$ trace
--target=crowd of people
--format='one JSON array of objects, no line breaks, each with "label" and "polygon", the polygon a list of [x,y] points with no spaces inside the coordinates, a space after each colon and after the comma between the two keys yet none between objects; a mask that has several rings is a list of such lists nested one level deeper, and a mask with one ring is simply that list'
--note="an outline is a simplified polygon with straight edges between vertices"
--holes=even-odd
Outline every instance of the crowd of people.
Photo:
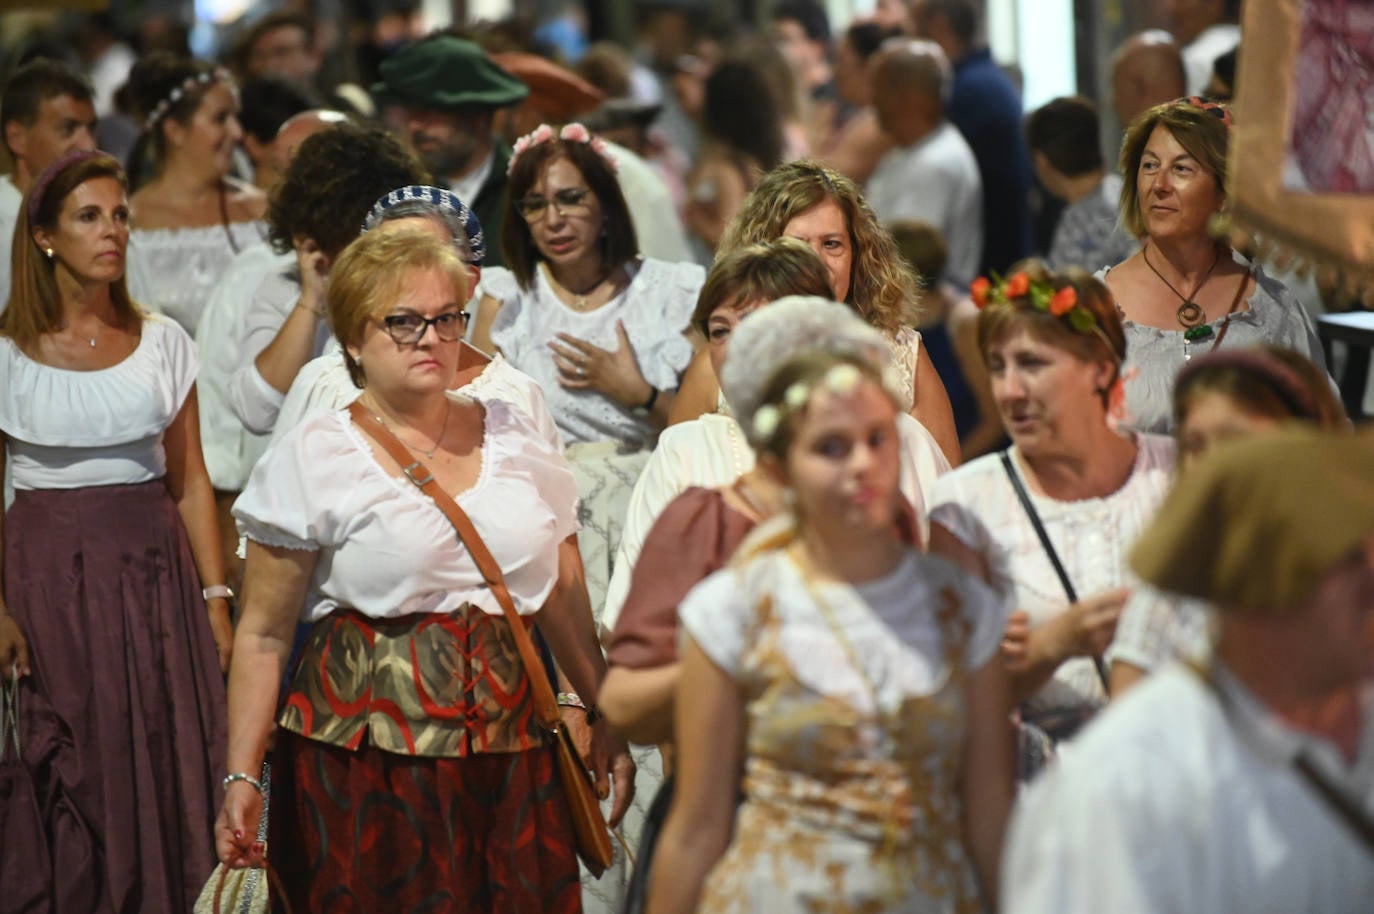
[{"label": "crowd of people", "polygon": [[[1017,88],[980,41],[979,5],[965,0],[884,3],[836,36],[814,0],[783,0],[763,35],[703,29],[662,5],[644,59],[609,44],[551,53],[542,39],[499,27],[408,36],[376,59],[367,89],[328,76],[319,24],[297,11],[263,15],[219,64],[170,49],[73,62],[51,47],[13,68],[0,91],[0,134],[14,166],[0,182],[0,275],[0,438],[7,489],[0,566],[1,913],[209,911],[218,871],[274,872],[294,910],[540,912],[1363,912],[1374,893],[1374,440],[1345,414],[1315,332],[1316,288],[1270,272],[1214,229],[1228,202],[1238,3],[1175,3],[1176,32],[1132,35],[1111,61],[1120,157],[1101,148],[1103,112],[1078,95],[1024,113]],[[587,852],[559,753],[570,743],[619,841],[608,860]]]}]

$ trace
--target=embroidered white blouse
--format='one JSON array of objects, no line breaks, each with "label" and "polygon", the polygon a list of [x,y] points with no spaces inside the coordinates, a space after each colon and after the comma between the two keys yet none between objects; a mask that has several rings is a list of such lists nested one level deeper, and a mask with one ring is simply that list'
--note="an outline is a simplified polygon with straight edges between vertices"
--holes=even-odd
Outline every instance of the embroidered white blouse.
[{"label": "embroidered white blouse", "polygon": [[[929,517],[986,560],[991,584],[1018,609],[1028,612],[1032,629],[1059,615],[1069,605],[1065,591],[1005,473],[997,453],[978,458],[938,478]],[[1103,498],[1062,501],[1027,491],[1080,599],[1134,582],[1125,562],[1128,552],[1169,489],[1175,461],[1173,440],[1164,436],[1136,434],[1138,449],[1132,474],[1119,490]],[[1061,664],[1050,681],[1027,703],[1036,711],[1068,710],[1101,705],[1107,698],[1090,657],[1075,657]]]},{"label": "embroidered white blouse", "polygon": [[[376,619],[416,613],[448,613],[468,602],[497,617],[503,612],[448,520],[432,500],[406,479],[390,476],[344,411],[317,414],[294,427],[261,458],[233,509],[241,535],[264,545],[320,552],[302,614],[303,621],[316,621],[337,608],[351,608]],[[523,412],[498,399],[483,402],[486,411],[481,470],[475,486],[455,496],[502,568],[517,609],[523,616],[536,613],[550,593],[558,575],[558,544],[576,529],[576,487],[570,468]]]},{"label": "embroidered white blouse", "polygon": [[165,475],[167,462],[162,438],[194,386],[199,363],[193,341],[178,325],[164,318],[150,316],[143,321],[140,341],[130,355],[112,367],[91,371],[74,371],[48,366],[28,358],[9,337],[0,337],[0,428],[8,438],[8,461],[16,490],[60,489],[145,482]]},{"label": "embroidered white blouse", "polygon": [[543,389],[550,409],[567,445],[595,441],[619,441],[638,447],[650,442],[654,433],[647,420],[594,391],[563,388],[548,343],[563,332],[612,351],[620,346],[615,323],[622,320],[644,378],[658,390],[675,390],[694,352],[686,334],[705,273],[699,265],[643,259],[629,263],[631,282],[619,296],[603,306],[587,313],[572,310],[558,299],[541,268],[530,291],[520,290],[512,273],[492,266],[484,270],[478,292],[504,303],[492,326],[492,341],[515,367],[534,378]]}]

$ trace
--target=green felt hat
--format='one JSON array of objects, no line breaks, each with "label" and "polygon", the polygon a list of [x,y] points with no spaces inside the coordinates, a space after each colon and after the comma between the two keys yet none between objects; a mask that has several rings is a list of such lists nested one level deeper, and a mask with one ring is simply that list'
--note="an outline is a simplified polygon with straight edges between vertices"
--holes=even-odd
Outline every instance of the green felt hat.
[{"label": "green felt hat", "polygon": [[450,109],[465,107],[503,108],[517,104],[528,96],[527,86],[494,63],[476,43],[447,35],[439,35],[404,47],[382,63],[379,70],[381,80],[373,85],[372,94],[379,105],[402,105],[415,108]]}]

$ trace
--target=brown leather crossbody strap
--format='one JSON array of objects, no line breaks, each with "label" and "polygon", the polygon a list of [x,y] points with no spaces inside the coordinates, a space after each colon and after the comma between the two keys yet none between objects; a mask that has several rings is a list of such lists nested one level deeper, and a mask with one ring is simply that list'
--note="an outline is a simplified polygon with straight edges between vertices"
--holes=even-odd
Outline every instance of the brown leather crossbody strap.
[{"label": "brown leather crossbody strap", "polygon": [[562,725],[553,689],[543,672],[544,667],[529,635],[529,623],[519,615],[505,583],[503,573],[468,516],[448,493],[444,491],[424,465],[407,449],[403,443],[359,402],[355,401],[349,408],[353,421],[373,438],[401,467],[406,477],[433,500],[451,523],[503,610],[514,634],[517,648],[531,683],[536,713],[545,727],[553,731]]}]

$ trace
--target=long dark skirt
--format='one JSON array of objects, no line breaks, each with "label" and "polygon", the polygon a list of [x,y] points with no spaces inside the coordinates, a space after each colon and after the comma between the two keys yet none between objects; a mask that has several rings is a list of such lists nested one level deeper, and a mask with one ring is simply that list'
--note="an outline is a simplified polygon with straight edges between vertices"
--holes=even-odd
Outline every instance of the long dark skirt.
[{"label": "long dark skirt", "polygon": [[273,757],[273,796],[267,856],[282,875],[295,910],[326,914],[547,914],[576,914],[581,911],[581,893],[570,819],[555,769],[552,747],[512,753],[483,753],[461,758],[420,758],[389,753],[367,746],[350,751],[278,729]]},{"label": "long dark skirt", "polygon": [[[34,675],[24,682],[32,707],[50,706],[70,739],[59,762],[45,767],[38,791],[66,795],[95,837],[95,847],[76,847],[70,820],[49,823],[59,897],[99,898],[84,913],[187,912],[216,863],[211,830],[221,795],[222,761],[227,741],[225,689],[185,529],[162,480],[142,484],[19,492],[5,522],[5,597],[28,640]],[[93,857],[80,867],[62,864],[89,854]]]}]

